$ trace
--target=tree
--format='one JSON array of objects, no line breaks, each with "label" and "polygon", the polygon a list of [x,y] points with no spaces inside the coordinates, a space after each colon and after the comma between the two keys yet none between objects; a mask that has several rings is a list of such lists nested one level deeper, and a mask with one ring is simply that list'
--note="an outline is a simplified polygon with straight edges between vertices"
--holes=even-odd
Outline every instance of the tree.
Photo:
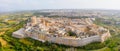
[{"label": "tree", "polygon": [[76,33],[72,32],[73,31],[68,31],[69,36],[76,36]]}]

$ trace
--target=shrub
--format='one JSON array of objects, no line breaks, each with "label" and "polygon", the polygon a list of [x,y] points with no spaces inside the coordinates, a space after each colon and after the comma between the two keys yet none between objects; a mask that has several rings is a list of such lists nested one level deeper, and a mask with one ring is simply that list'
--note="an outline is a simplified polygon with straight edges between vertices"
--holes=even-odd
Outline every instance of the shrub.
[{"label": "shrub", "polygon": [[76,36],[76,33],[75,33],[71,31],[68,32],[69,36]]},{"label": "shrub", "polygon": [[82,47],[79,47],[87,50],[92,50],[99,49],[105,47],[105,43],[95,42],[93,43],[92,43]]}]

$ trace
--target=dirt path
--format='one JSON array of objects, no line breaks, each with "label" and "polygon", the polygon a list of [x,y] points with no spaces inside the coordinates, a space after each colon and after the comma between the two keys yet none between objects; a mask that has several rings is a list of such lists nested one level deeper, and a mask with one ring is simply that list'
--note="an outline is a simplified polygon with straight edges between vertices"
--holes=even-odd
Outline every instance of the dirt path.
[{"label": "dirt path", "polygon": [[1,38],[3,37],[0,37],[0,41],[2,45],[2,46],[6,46],[7,44],[7,42],[3,39]]},{"label": "dirt path", "polygon": [[6,32],[0,32],[0,36],[4,34]]}]

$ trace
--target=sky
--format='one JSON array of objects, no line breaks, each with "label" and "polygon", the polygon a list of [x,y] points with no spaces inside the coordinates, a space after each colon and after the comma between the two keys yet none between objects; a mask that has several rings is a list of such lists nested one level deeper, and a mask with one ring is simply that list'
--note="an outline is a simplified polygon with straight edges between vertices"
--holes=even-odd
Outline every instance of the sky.
[{"label": "sky", "polygon": [[13,11],[28,10],[32,10],[47,9],[113,9],[120,10],[120,0],[0,0],[0,9],[1,13],[3,11]]}]

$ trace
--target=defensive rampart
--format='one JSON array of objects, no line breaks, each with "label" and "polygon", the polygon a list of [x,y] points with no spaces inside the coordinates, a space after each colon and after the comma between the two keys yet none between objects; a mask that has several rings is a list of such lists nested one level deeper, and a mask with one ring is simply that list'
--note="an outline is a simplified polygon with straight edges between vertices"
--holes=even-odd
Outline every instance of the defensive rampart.
[{"label": "defensive rampart", "polygon": [[105,33],[101,35],[97,35],[85,38],[81,39],[77,38],[73,38],[63,37],[50,37],[46,35],[48,34],[28,34],[28,37],[30,37],[37,40],[44,42],[47,41],[53,43],[62,44],[70,46],[78,47],[79,46],[83,46],[93,42],[102,42],[106,40],[106,38],[104,38],[110,36],[108,31],[107,33]]}]

